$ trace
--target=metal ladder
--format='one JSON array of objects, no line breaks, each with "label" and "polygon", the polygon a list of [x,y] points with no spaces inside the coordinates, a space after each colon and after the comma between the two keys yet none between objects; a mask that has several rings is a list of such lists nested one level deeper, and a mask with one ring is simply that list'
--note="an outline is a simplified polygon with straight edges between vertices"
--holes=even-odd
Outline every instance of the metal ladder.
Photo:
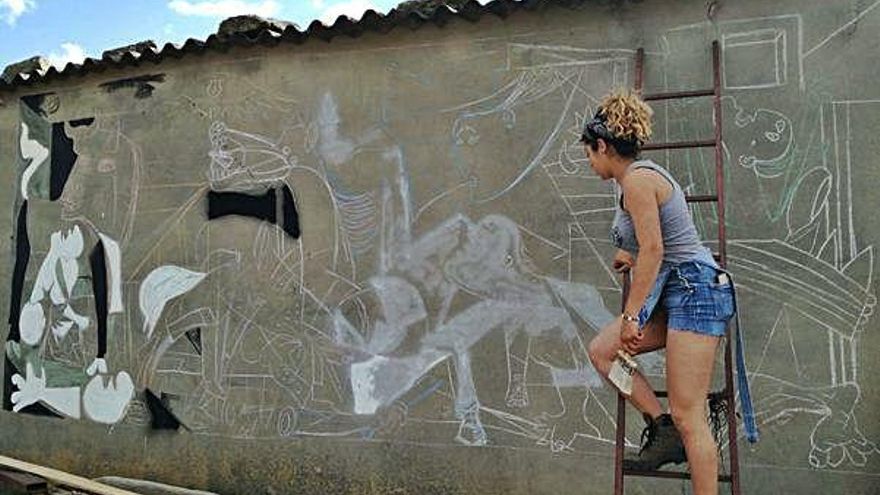
[{"label": "metal ladder", "polygon": [[[725,228],[721,105],[720,55],[720,46],[717,40],[712,42],[713,87],[709,89],[641,95],[644,101],[658,101],[712,96],[714,109],[714,138],[709,140],[645,144],[644,151],[714,147],[715,161],[715,195],[687,195],[686,200],[690,203],[716,203],[718,224],[718,252],[714,253],[716,260],[722,267],[726,267],[726,233]],[[728,474],[719,473],[719,481],[729,483],[731,495],[740,495],[740,483],[737,442],[734,381],[731,338],[728,332],[724,352],[724,388],[719,391],[711,391],[706,400],[721,400],[725,402],[728,440]],[[624,476],[635,476],[680,479],[690,479],[690,472],[623,470],[626,423],[626,400],[622,394],[618,394],[615,460],[614,495],[624,495]],[[641,93],[643,85],[644,50],[640,48],[636,52],[635,69],[635,90]],[[623,302],[625,303],[629,290],[629,273],[624,278]],[[656,391],[657,398],[667,398],[667,391]]]}]

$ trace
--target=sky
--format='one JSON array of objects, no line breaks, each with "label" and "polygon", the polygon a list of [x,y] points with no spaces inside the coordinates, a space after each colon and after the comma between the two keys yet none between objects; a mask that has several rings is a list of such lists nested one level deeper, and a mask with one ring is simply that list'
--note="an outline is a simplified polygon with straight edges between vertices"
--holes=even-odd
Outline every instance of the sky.
[{"label": "sky", "polygon": [[188,38],[204,39],[216,31],[220,22],[227,17],[243,14],[252,14],[295,22],[301,29],[305,29],[316,18],[330,25],[340,14],[359,19],[368,8],[385,14],[403,0],[0,0],[0,71],[9,64],[38,55],[48,58],[53,65],[62,68],[68,62],[81,63],[85,57],[100,58],[103,51],[150,39],[160,48],[167,42],[181,43]]}]

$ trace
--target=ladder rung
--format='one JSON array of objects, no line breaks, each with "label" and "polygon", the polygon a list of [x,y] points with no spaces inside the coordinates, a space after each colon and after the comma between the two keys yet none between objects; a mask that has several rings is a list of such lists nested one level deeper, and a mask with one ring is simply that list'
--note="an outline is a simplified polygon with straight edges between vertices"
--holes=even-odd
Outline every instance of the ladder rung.
[{"label": "ladder rung", "polygon": [[[690,479],[691,477],[689,472],[685,471],[664,471],[658,470],[652,471],[632,470],[624,469],[623,474],[627,476],[636,476],[662,478],[683,479]],[[731,482],[731,476],[727,474],[719,474],[718,479],[721,482]]]},{"label": "ladder rung", "polygon": [[716,140],[705,140],[703,141],[685,141],[677,142],[657,143],[645,144],[641,149],[645,151],[657,150],[674,149],[691,148],[716,147]]},{"label": "ladder rung", "polygon": [[687,202],[718,202],[718,195],[690,195],[685,197]]},{"label": "ladder rung", "polygon": [[709,89],[674,92],[656,93],[642,96],[644,101],[653,101],[675,99],[680,99],[710,96],[714,96],[715,92],[714,89]]},{"label": "ladder rung", "polygon": [[[720,398],[725,398],[730,395],[727,390],[720,390],[718,391],[714,391],[707,394],[707,400],[715,399]],[[669,393],[665,390],[659,390],[655,392],[656,397],[661,398],[667,398]]]}]

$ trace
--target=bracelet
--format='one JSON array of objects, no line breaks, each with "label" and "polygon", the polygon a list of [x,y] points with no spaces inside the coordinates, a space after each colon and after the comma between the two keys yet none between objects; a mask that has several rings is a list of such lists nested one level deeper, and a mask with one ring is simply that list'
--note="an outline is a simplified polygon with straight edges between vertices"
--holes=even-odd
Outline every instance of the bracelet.
[{"label": "bracelet", "polygon": [[639,323],[639,319],[637,317],[631,316],[625,313],[622,313],[622,319],[625,321],[633,322],[635,323]]}]

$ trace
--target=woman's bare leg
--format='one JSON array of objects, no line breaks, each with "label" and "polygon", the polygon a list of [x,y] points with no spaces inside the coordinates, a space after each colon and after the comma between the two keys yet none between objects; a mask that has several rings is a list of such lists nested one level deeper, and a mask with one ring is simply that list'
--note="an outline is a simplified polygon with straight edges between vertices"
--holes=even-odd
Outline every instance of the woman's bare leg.
[{"label": "woman's bare leg", "polygon": [[718,468],[717,449],[708,424],[706,406],[709,387],[714,366],[716,349],[720,338],[700,334],[690,331],[673,329],[667,333],[667,383],[669,395],[670,412],[684,443],[691,474],[694,495],[717,495],[718,484],[717,480]]},{"label": "woman's bare leg", "polygon": [[[621,347],[620,332],[621,318],[619,317],[608,325],[595,337],[591,341],[588,348],[589,357],[599,374],[607,379],[612,363],[617,356],[617,352]],[[663,412],[663,408],[650,385],[640,372],[636,372],[633,377],[633,388],[629,400],[639,411],[653,418],[660,416]],[[662,348],[666,345],[667,332],[665,312],[658,312],[648,321],[643,329],[644,337],[639,345],[638,354],[649,352]]]}]

